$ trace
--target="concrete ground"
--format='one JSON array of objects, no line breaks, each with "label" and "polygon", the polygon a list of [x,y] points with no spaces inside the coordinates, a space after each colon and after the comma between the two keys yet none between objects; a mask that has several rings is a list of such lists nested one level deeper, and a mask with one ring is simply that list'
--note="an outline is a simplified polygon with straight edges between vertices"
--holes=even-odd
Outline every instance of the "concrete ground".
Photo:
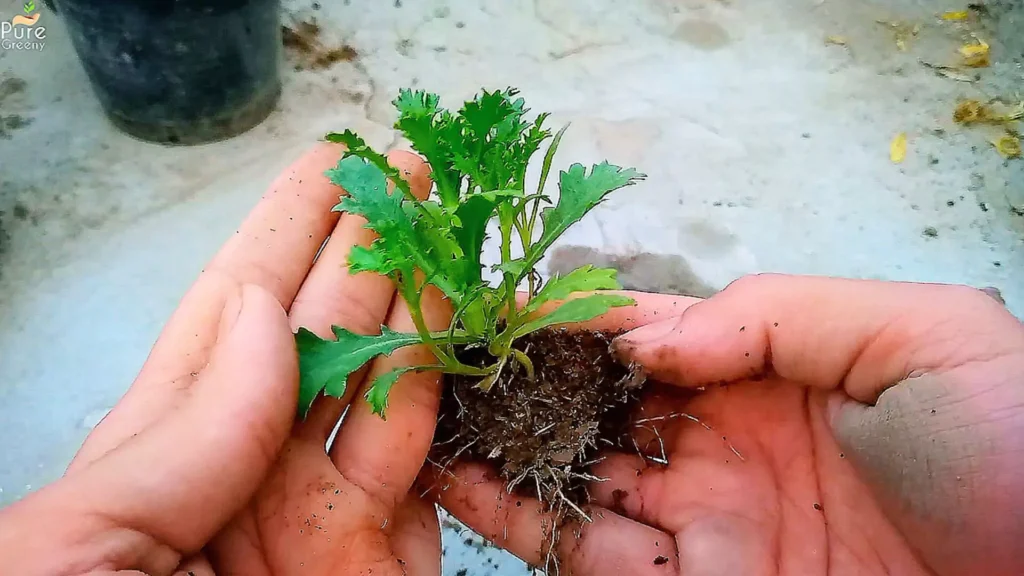
[{"label": "concrete ground", "polygon": [[[519,86],[533,110],[553,112],[554,123],[573,122],[556,164],[603,160],[635,166],[651,175],[647,182],[618,195],[570,232],[549,265],[560,270],[591,260],[618,266],[631,287],[709,294],[745,272],[772,271],[996,286],[1016,315],[1024,315],[1024,160],[1004,160],[989,142],[992,132],[958,126],[950,118],[958,98],[1019,98],[1024,81],[1024,9],[1010,0],[989,1],[989,16],[962,24],[936,18],[941,11],[964,9],[962,0],[599,0],[492,2],[481,0],[416,0],[320,2],[287,1],[285,21],[318,20],[323,43],[353,47],[352,57],[322,70],[294,70],[301,58],[290,53],[283,100],[267,122],[235,140],[194,148],[169,148],[137,142],[115,131],[104,118],[58,18],[44,13],[49,34],[41,52],[0,52],[0,80],[23,79],[25,88],[0,97],[0,116],[18,116],[17,126],[0,137],[0,506],[57,477],[85,436],[128,387],[168,315],[202,266],[246,214],[274,175],[328,131],[352,128],[382,148],[394,141],[390,100],[400,87],[415,86],[438,92],[451,105],[485,87]],[[445,574],[523,574],[525,566],[447,527]],[[971,32],[991,44],[992,62],[972,83],[939,75],[920,63],[949,64]],[[907,158],[898,165],[890,160],[890,141],[900,131],[909,135]],[[19,12],[21,1],[0,0],[0,18]]]}]

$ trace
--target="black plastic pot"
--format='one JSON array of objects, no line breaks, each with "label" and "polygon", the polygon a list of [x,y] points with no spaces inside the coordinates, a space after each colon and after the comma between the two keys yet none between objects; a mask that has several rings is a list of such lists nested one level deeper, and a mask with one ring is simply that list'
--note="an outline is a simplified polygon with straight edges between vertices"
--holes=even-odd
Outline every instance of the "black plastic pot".
[{"label": "black plastic pot", "polygon": [[274,109],[280,94],[280,49],[279,0],[56,0],[56,9],[66,23],[78,55],[105,110],[112,122],[125,132],[142,140],[171,144],[197,144],[229,138],[258,125]]}]

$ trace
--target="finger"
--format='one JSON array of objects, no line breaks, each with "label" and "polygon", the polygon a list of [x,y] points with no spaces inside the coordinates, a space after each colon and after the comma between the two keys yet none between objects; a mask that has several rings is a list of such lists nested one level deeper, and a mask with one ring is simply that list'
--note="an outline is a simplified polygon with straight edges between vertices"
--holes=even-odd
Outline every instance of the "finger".
[{"label": "finger", "polygon": [[207,363],[210,350],[215,344],[222,315],[237,316],[243,284],[254,284],[271,293],[284,308],[288,308],[316,253],[338,218],[330,209],[336,203],[339,190],[322,173],[337,162],[341,152],[339,146],[326,144],[318,147],[296,162],[278,178],[238,231],[219,252],[186,295],[164,329],[139,375],[126,395],[91,434],[69,467],[69,471],[92,462],[175,408],[187,398],[186,391],[196,382],[196,375]]},{"label": "finger", "polygon": [[[391,280],[381,275],[367,272],[351,275],[348,266],[348,255],[353,246],[368,247],[377,235],[365,226],[367,221],[359,215],[343,214],[296,296],[290,314],[292,329],[304,327],[324,338],[334,338],[331,327],[340,326],[359,334],[378,334],[390,308],[395,290]],[[334,428],[339,417],[365,375],[365,371],[359,371],[349,378],[348,394],[342,399],[323,397],[319,398],[303,422],[299,424],[299,434],[324,441]],[[409,152],[397,151],[389,154],[389,162],[400,171],[418,197],[426,198],[430,191],[429,168],[418,156]]]},{"label": "finger", "polygon": [[404,570],[403,576],[438,576],[441,572],[441,534],[436,511],[433,504],[423,500],[413,494],[409,494],[404,502],[397,508],[394,520],[389,523],[389,534],[395,557]]},{"label": "finger", "polygon": [[[692,297],[630,291],[602,291],[603,294],[617,294],[629,297],[635,300],[635,304],[627,306],[614,307],[598,317],[579,323],[564,325],[570,329],[579,329],[615,332],[634,329],[638,327],[668,319],[678,318],[688,308],[702,300]],[[532,317],[540,317],[553,311],[563,304],[566,300],[545,302]],[[528,302],[528,295],[520,291],[517,295],[518,305],[523,306]],[[569,299],[584,297],[594,293],[577,293]]]},{"label": "finger", "polygon": [[771,275],[742,278],[711,298],[688,309],[679,319],[653,324],[620,337],[613,346],[622,357],[640,363],[657,379],[687,386],[699,386],[774,373],[803,385],[833,388],[842,385],[852,398],[871,403],[882,389],[915,373],[946,371],[971,361],[1009,354],[1024,344],[1024,328],[1000,304],[980,291],[966,287]]},{"label": "finger", "polygon": [[216,576],[215,572],[207,559],[203,555],[199,555],[190,559],[182,564],[172,576]]},{"label": "finger", "polygon": [[[247,502],[264,477],[291,428],[297,396],[297,370],[294,342],[285,313],[275,297],[258,286],[244,286],[240,311],[213,352],[209,366],[198,376],[200,383],[180,408],[91,464],[52,486],[55,501],[68,502],[68,517],[99,517],[111,525],[107,529],[121,529],[144,535],[146,542],[167,546],[186,555],[197,552],[229,518]],[[154,573],[150,566],[121,566]]]},{"label": "finger", "polygon": [[[340,474],[390,507],[402,500],[410,489],[427,455],[433,437],[440,400],[440,373],[430,372],[407,372],[391,388],[384,418],[373,413],[369,403],[361,400],[353,403],[331,449],[331,456]],[[388,357],[379,357],[373,363],[359,395],[364,396],[376,377],[398,367],[433,365],[438,361],[426,346],[414,346],[398,350]],[[423,295],[421,308],[428,330],[440,330],[447,327],[452,311],[434,287],[428,286]],[[397,332],[416,332],[405,301],[397,300],[389,317],[388,326]]]},{"label": "finger", "polygon": [[222,247],[200,276],[166,326],[140,376],[140,380],[161,383],[188,373],[181,358],[192,358],[191,372],[204,366],[204,353],[213,343],[206,328],[213,326],[228,294],[245,284],[259,285],[274,296],[287,311],[313,262],[314,258],[338,220],[338,214],[330,210],[338,201],[339,189],[323,173],[336,164],[343,148],[330,144],[321,144],[296,162],[278,177],[232,238]]},{"label": "finger", "polygon": [[[504,481],[495,479],[488,468],[479,464],[459,464],[452,473],[440,478],[433,493],[444,508],[493,543],[531,564],[544,566],[551,546],[554,515],[545,511],[539,501],[506,492]],[[572,524],[558,528],[557,553],[561,562],[561,571],[582,576],[608,574],[661,575],[678,573],[678,559],[673,538],[660,530],[631,521],[603,508],[594,507],[589,510],[593,522],[584,525]]]}]

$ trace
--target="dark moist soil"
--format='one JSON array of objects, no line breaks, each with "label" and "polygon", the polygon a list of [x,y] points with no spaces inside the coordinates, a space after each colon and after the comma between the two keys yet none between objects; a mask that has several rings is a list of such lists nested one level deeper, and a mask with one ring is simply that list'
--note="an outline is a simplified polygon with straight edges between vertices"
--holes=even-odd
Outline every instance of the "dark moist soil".
[{"label": "dark moist soil", "polygon": [[[589,469],[599,449],[621,448],[628,439],[629,418],[638,401],[644,377],[619,363],[610,355],[610,342],[616,334],[557,329],[540,331],[517,340],[515,345],[532,360],[536,378],[531,382],[523,365],[507,365],[500,378],[488,392],[478,388],[479,378],[447,376],[431,460],[444,468],[457,459],[488,462],[493,465],[516,492],[541,499],[549,510],[556,511],[560,522],[587,520]],[[484,349],[463,350],[459,359],[470,365],[485,366],[495,361]]]}]

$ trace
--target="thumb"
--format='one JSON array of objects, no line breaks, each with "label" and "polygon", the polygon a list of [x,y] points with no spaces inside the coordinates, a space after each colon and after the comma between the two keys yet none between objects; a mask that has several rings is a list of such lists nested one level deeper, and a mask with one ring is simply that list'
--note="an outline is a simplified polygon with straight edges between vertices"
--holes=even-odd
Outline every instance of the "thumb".
[{"label": "thumb", "polygon": [[679,318],[645,326],[617,338],[613,347],[621,359],[642,365],[652,377],[674,384],[695,387],[758,377],[773,373],[797,384],[824,389],[842,388],[852,398],[870,404],[885,387],[916,373],[942,372],[979,359],[1007,355],[1024,346],[1024,328],[1004,307],[981,291],[961,286],[918,284],[777,275],[760,275],[740,279],[716,295],[685,310]]},{"label": "thumb", "polygon": [[[180,407],[90,465],[66,477],[44,492],[51,504],[60,502],[65,514],[104,518],[110,529],[140,533],[180,554],[192,554],[201,548],[251,497],[274,461],[291,428],[297,402],[297,364],[293,338],[285,312],[275,298],[261,288],[249,285],[242,287],[240,311],[232,324],[223,329],[206,368],[199,374],[196,388]],[[175,566],[158,565],[117,566],[121,569],[139,569],[151,574],[169,573]],[[133,549],[130,558],[166,558],[166,554],[145,554]]]}]

